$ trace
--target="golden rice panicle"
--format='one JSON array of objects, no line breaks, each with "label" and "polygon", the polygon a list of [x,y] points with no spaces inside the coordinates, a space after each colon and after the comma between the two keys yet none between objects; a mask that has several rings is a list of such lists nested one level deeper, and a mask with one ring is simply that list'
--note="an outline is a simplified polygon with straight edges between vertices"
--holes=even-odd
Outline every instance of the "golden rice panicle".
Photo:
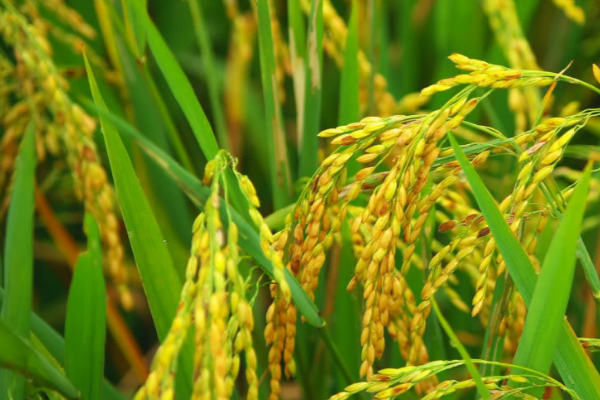
[{"label": "golden rice panicle", "polygon": [[[332,144],[339,145],[339,149],[325,159],[322,163],[314,177],[301,196],[294,211],[292,227],[294,242],[291,246],[291,269],[294,274],[300,273],[301,283],[311,297],[317,285],[319,272],[325,259],[325,251],[330,248],[346,215],[349,202],[355,199],[365,184],[365,180],[371,175],[373,167],[366,167],[357,173],[355,182],[344,189],[346,178],[346,165],[353,155],[360,151],[365,152],[356,159],[362,163],[368,163],[385,157],[395,145],[399,130],[392,128],[403,118],[398,116],[384,119],[376,117],[368,117],[359,122],[321,132],[320,137],[334,137]],[[344,195],[343,201],[339,205],[340,193]]]},{"label": "golden rice panicle", "polygon": [[526,313],[526,306],[521,296],[518,292],[514,292],[509,305],[509,312],[502,324],[505,330],[498,333],[505,336],[504,349],[510,356],[515,354],[524,328]]},{"label": "golden rice panicle", "polygon": [[[414,364],[419,357],[422,345],[422,335],[425,329],[425,322],[431,310],[431,299],[435,294],[446,282],[452,278],[453,274],[462,263],[468,259],[478,257],[476,247],[484,240],[480,234],[482,226],[483,217],[464,205],[459,207],[462,198],[454,192],[446,192],[453,200],[449,200],[444,196],[440,199],[441,205],[447,209],[454,210],[465,208],[462,212],[466,217],[458,223],[454,221],[446,221],[439,227],[443,231],[451,230],[458,225],[467,227],[452,239],[448,245],[438,247],[434,241],[436,253],[429,262],[429,273],[421,293],[422,302],[418,305],[410,322],[411,346],[408,361]],[[476,165],[487,158],[487,153],[480,158],[474,157],[471,162]],[[459,307],[465,307],[460,302]]]},{"label": "golden rice panicle", "polygon": [[[264,334],[266,343],[269,348],[268,358],[270,377],[270,393],[269,398],[273,400],[278,399],[281,390],[282,368],[282,362],[285,369],[285,375],[288,377],[294,376],[296,371],[295,363],[293,356],[295,341],[297,310],[290,300],[284,297],[276,284],[271,284],[270,289],[273,300],[266,313],[266,323]],[[273,236],[273,242],[272,247],[275,255],[280,259],[284,256],[284,249],[288,246],[289,230],[289,226],[284,230]],[[289,261],[286,269],[293,271]]]},{"label": "golden rice panicle", "polygon": [[[269,347],[269,370],[271,377],[270,385],[271,389],[270,398],[275,400],[279,397],[282,374],[281,366],[283,361],[286,376],[294,376],[296,369],[293,354],[295,343],[296,317],[296,308],[291,302],[291,293],[284,274],[284,268],[283,256],[289,237],[289,227],[274,235],[257,209],[260,203],[255,189],[251,181],[245,176],[233,170],[249,203],[250,209],[250,215],[260,233],[261,248],[265,256],[273,263],[275,280],[270,286],[273,302],[268,309],[266,317],[267,322],[264,333],[266,342]],[[246,362],[252,368],[245,371],[249,387],[248,398],[254,399],[258,397],[258,381],[256,375],[256,355],[253,349],[246,349]],[[245,342],[251,344],[251,329],[249,324],[246,328],[241,327],[240,332],[235,340],[235,348],[238,352],[240,344]],[[251,315],[251,307],[242,305],[247,315]],[[233,365],[239,365],[239,360],[234,356]]]},{"label": "golden rice panicle", "polygon": [[[158,350],[153,360],[152,369],[145,384],[139,391],[135,398],[151,398],[155,397],[164,398],[173,398],[174,390],[174,377],[176,373],[178,356],[185,340],[190,325],[192,305],[194,299],[196,295],[197,287],[196,283],[190,280],[187,280],[182,290],[177,313],[172,323],[169,331]],[[192,264],[191,268],[196,268]]]},{"label": "golden rice panicle", "polygon": [[0,12],[0,34],[8,44],[12,46],[18,63],[18,77],[34,77],[31,81],[23,82],[22,88],[28,88],[33,83],[37,98],[42,109],[47,109],[54,119],[47,131],[51,139],[47,143],[54,143],[54,137],[59,136],[75,181],[75,189],[78,196],[83,199],[85,207],[98,221],[106,251],[106,258],[109,274],[118,286],[122,303],[125,308],[132,308],[133,300],[127,287],[128,273],[123,262],[124,252],[119,233],[119,223],[117,218],[114,191],[101,164],[93,139],[93,133],[96,128],[96,122],[84,112],[79,106],[72,102],[67,93],[68,84],[58,72],[50,57],[51,49],[48,40],[38,25],[29,23],[25,17],[12,9],[8,9]]},{"label": "golden rice panicle", "polygon": [[[375,399],[392,399],[411,389],[416,388],[441,372],[457,368],[465,368],[465,362],[456,360],[450,361],[439,360],[430,362],[421,366],[407,366],[399,368],[386,368],[379,371],[370,382],[359,382],[348,385],[343,391],[330,397],[329,400],[342,400],[361,392],[373,393]],[[572,391],[563,384],[546,376],[527,376],[507,374],[503,376],[496,376],[482,377],[483,383],[492,394],[494,399],[506,398],[512,395],[529,400],[534,400],[534,397],[524,393],[516,392],[514,388],[503,384],[505,380],[509,380],[530,385],[530,387],[543,387],[556,388],[573,395]],[[447,380],[433,384],[425,394],[418,397],[423,400],[435,400],[456,392],[462,390],[474,389],[477,385],[474,379],[470,378],[461,381],[453,380]],[[487,361],[473,360],[479,364],[488,365]],[[592,341],[588,341],[589,345],[594,345]]]},{"label": "golden rice panicle", "polygon": [[575,0],[553,0],[554,4],[563,11],[568,18],[580,25],[583,25],[585,22],[585,12],[581,7],[577,6]]},{"label": "golden rice panicle", "polygon": [[228,326],[231,317],[228,299],[229,294],[226,277],[227,263],[227,257],[225,249],[225,236],[218,212],[219,202],[217,194],[214,190],[206,206],[205,214],[200,216],[194,224],[195,230],[192,247],[194,255],[200,268],[198,275],[198,294],[194,304],[195,338],[193,398],[202,398],[202,394],[211,389],[215,399],[228,399],[234,383],[228,375],[233,362],[232,348],[231,344],[232,338],[229,333]]},{"label": "golden rice panicle", "polygon": [[460,54],[455,53],[450,56],[450,60],[456,64],[457,68],[471,72],[468,74],[461,74],[451,78],[447,78],[425,88],[420,93],[425,96],[430,96],[436,93],[448,90],[458,85],[464,84],[501,89],[508,89],[526,86],[546,86],[552,84],[554,81],[555,74],[532,71],[524,71],[513,69],[498,65],[489,64],[483,61],[472,59]]},{"label": "golden rice panicle", "polygon": [[[390,299],[390,304],[388,308],[390,313],[390,322],[387,328],[390,335],[398,344],[400,352],[404,360],[408,361],[410,359],[411,341],[411,327],[410,329],[411,320],[417,310],[417,306],[415,297],[402,274],[398,272],[394,273],[393,295]],[[429,360],[428,350],[422,341],[414,348],[419,348],[415,351],[416,357],[414,365],[421,365],[427,363]]]},{"label": "golden rice panicle", "polygon": [[[403,220],[403,240],[408,246],[403,256],[404,260],[401,269],[405,275],[410,265],[410,260],[414,252],[417,240],[427,219],[429,211],[446,189],[455,182],[459,169],[455,168],[451,174],[441,182],[427,195],[421,196],[422,191],[427,183],[432,166],[441,151],[437,144],[446,134],[447,130],[454,129],[460,125],[464,119],[478,104],[478,99],[469,99],[464,96],[443,109],[431,114],[430,120],[426,119],[419,128],[426,133],[416,143],[412,156],[417,158],[404,174],[403,184],[406,194],[406,210]],[[477,165],[484,162],[489,153],[483,152],[481,156],[473,161]],[[411,174],[416,176],[411,180]]]},{"label": "golden rice panicle", "polygon": [[[283,253],[288,249],[287,267],[298,279],[311,298],[318,284],[318,276],[325,260],[325,253],[331,246],[347,213],[349,202],[358,196],[363,181],[368,178],[373,168],[364,168],[359,174],[359,178],[344,194],[344,201],[339,205],[340,194],[346,181],[346,164],[355,152],[363,150],[372,160],[393,147],[396,138],[392,133],[383,145],[373,145],[374,141],[398,121],[398,117],[384,119],[369,117],[359,122],[321,132],[320,137],[335,137],[332,143],[341,147],[324,160],[312,180],[305,188],[292,212],[286,219],[286,228],[273,237],[273,247],[276,253]],[[280,382],[282,375],[281,364],[285,366],[286,377],[295,374],[295,365],[292,356],[295,345],[296,309],[288,300],[282,299],[278,292],[272,288],[273,303],[267,313],[267,325],[265,329],[265,338],[270,346],[269,361],[271,376],[271,398],[277,398],[280,391]]]},{"label": "golden rice panicle", "polygon": [[[258,399],[258,381],[256,373],[256,354],[253,346],[252,333],[254,323],[251,306],[246,297],[246,283],[238,270],[240,259],[238,244],[238,229],[236,224],[229,220],[227,230],[221,220],[219,209],[228,206],[226,201],[219,200],[220,184],[224,171],[234,164],[234,160],[222,150],[206,167],[203,182],[211,186],[211,194],[205,206],[205,212],[195,220],[192,248],[193,263],[199,265],[197,276],[198,294],[194,303],[195,344],[193,386],[192,399],[212,398],[223,400],[231,398],[234,388],[234,383],[239,373],[242,353],[244,353],[246,364],[245,375],[248,386],[247,399],[252,400]],[[238,174],[242,188],[248,194],[254,193],[250,181]]]},{"label": "golden rice panicle", "polygon": [[247,399],[252,400],[258,399],[258,379],[256,374],[257,362],[256,353],[253,346],[252,332],[254,328],[254,320],[251,306],[246,297],[246,284],[242,276],[238,272],[239,255],[238,254],[238,230],[236,225],[230,221],[228,232],[228,238],[227,249],[228,257],[226,261],[227,277],[232,284],[230,300],[230,308],[233,316],[230,322],[230,329],[233,340],[234,356],[233,361],[233,365],[230,371],[231,381],[235,381],[239,371],[239,354],[243,351],[245,355],[246,367],[245,375],[248,386]]}]

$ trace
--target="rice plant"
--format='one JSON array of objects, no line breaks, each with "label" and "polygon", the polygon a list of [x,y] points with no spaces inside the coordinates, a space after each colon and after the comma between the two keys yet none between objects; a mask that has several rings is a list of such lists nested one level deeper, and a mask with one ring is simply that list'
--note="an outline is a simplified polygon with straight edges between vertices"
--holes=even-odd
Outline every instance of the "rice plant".
[{"label": "rice plant", "polygon": [[598,310],[600,306],[600,182],[598,173],[600,120],[600,5],[593,1],[434,0],[186,0],[177,2],[154,0],[0,0],[0,393],[0,399],[246,399],[250,400],[343,399],[600,399]]}]

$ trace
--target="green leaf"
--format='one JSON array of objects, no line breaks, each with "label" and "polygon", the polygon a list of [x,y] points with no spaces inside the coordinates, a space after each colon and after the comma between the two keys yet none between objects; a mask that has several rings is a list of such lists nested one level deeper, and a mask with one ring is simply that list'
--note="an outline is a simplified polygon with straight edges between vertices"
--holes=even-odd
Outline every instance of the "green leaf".
[{"label": "green leaf", "polygon": [[[197,98],[189,81],[154,24],[146,14],[146,21],[148,44],[173,94],[184,113],[197,140],[207,160],[212,160],[215,156],[219,149],[210,124]],[[229,190],[231,200],[235,208],[243,215],[246,220],[250,220],[247,210],[247,201],[242,195],[238,184],[234,182],[232,174],[226,174],[226,185]]]},{"label": "green leaf", "polygon": [[[118,133],[112,124],[105,117],[100,118],[116,190],[131,245],[146,294],[159,339],[163,340],[169,330],[177,309],[182,284],[174,267],[166,244],[136,175],[128,155]],[[189,341],[182,352],[181,357],[180,376],[185,385],[183,389],[187,392],[179,394],[183,398],[188,397],[191,390],[191,383],[189,379],[192,375],[193,369],[193,350]],[[97,105],[101,108],[106,109],[87,58],[85,58],[87,73],[92,94]]]},{"label": "green leaf", "polygon": [[147,0],[121,0],[122,4],[122,8],[124,15],[125,26],[128,40],[133,50],[135,55],[138,59],[144,56],[145,52],[146,38],[146,33],[144,21],[141,16],[145,15],[147,6]]},{"label": "green leaf", "polygon": [[357,0],[353,0],[352,5],[352,9],[344,53],[344,64],[341,72],[340,95],[338,125],[345,125],[360,119],[359,90],[360,81],[358,59],[359,46],[358,17],[359,9]]},{"label": "green leaf", "polygon": [[265,135],[267,152],[267,156],[270,161],[270,180],[272,187],[273,202],[276,210],[281,208],[289,203],[292,191],[286,144],[281,111],[279,101],[279,94],[276,76],[276,70],[274,48],[270,13],[268,0],[257,0],[259,42],[261,74],[265,107],[265,115],[267,131]]},{"label": "green leaf", "polygon": [[75,268],[69,292],[65,325],[66,361],[66,374],[80,391],[84,400],[101,398],[101,388],[104,371],[104,350],[106,334],[106,300],[100,244],[100,234],[96,221],[88,213],[85,217],[85,225],[88,236],[88,252],[80,255]]},{"label": "green leaf", "polygon": [[201,148],[207,160],[213,159],[219,149],[213,131],[200,103],[198,101],[191,85],[178,63],[154,24],[147,15],[146,17],[146,23],[148,44],[157,63],[171,90],[179,105],[184,113]]},{"label": "green leaf", "polygon": [[[504,336],[499,334],[499,328],[504,316],[507,312],[508,305],[514,284],[506,273],[497,278],[492,299],[490,306],[490,315],[484,337],[481,358],[490,361],[501,361],[503,352]],[[500,367],[490,364],[481,364],[479,370],[482,376],[498,375],[500,372]]]},{"label": "green leaf", "polygon": [[[339,98],[338,125],[345,125],[360,120],[360,94],[359,39],[359,15],[360,9],[357,0],[353,0],[352,4],[352,8],[344,52],[344,64],[341,71],[341,77]],[[352,159],[348,165],[348,175],[354,175],[361,168],[361,164]]]},{"label": "green leaf", "polygon": [[306,81],[305,61],[304,63],[306,48],[305,29],[302,10],[299,1],[290,1],[287,5],[287,11],[289,31],[289,45],[291,64],[293,73],[292,77],[294,86],[294,93],[296,108],[297,133],[298,141],[298,149],[302,146],[302,139],[304,132],[303,124],[304,118],[305,91],[306,89],[305,79]]},{"label": "green leaf", "polygon": [[[348,293],[346,289],[348,283],[354,276],[354,271],[350,266],[355,265],[356,261],[353,251],[352,236],[348,222],[344,221],[341,228],[342,241],[340,253],[335,299],[335,310],[329,324],[331,328],[333,339],[340,349],[350,349],[359,348],[360,344],[361,326],[360,318],[361,312],[361,303],[357,293]],[[360,354],[356,351],[342,351],[341,355],[343,362],[348,368],[354,381],[359,380],[358,372],[360,368]],[[338,372],[338,381],[343,382],[343,376]]]},{"label": "green leaf", "polygon": [[367,84],[367,113],[371,115],[375,114],[375,105],[374,92],[375,88],[374,79],[379,67],[379,55],[377,49],[379,49],[381,45],[379,31],[381,28],[379,21],[379,10],[382,2],[373,0],[368,0],[365,7],[367,16],[368,29],[367,38],[367,57],[371,67],[369,73]]},{"label": "green leaf", "polygon": [[[448,134],[458,160],[472,189],[475,198],[488,224],[509,272],[515,284],[527,306],[531,305],[537,278],[530,260],[528,256],[520,244],[503,216],[495,204],[494,200],[481,179],[462,151],[452,134]],[[554,362],[566,385],[577,392],[580,397],[585,399],[600,398],[600,375],[583,349],[568,322],[564,319],[559,328],[558,340],[554,352]]]},{"label": "green leaf", "polygon": [[[166,174],[154,163],[137,149],[130,148],[133,162],[136,167],[136,173],[144,189],[160,228],[167,241],[171,256],[181,279],[183,280],[185,267],[189,254],[189,244],[191,240],[191,228],[192,220],[190,216],[187,202],[184,195]],[[154,91],[153,82],[150,76],[146,72],[146,64],[140,69],[130,53],[124,51],[121,56],[126,72],[125,77],[132,109],[134,110],[136,127],[150,140],[167,153],[172,155],[165,130],[169,122],[161,119],[160,104],[162,100],[159,93]],[[179,151],[180,160],[186,162],[187,153]],[[173,141],[173,148],[177,148],[179,142]]]},{"label": "green leaf", "polygon": [[440,324],[450,339],[453,345],[458,351],[465,363],[465,365],[476,385],[479,395],[486,400],[491,398],[490,392],[485,385],[479,373],[467,351],[458,338],[439,308],[436,300],[433,297],[431,303],[435,312],[435,313],[439,320]]},{"label": "green leaf", "polygon": [[543,263],[528,310],[525,325],[513,363],[547,374],[552,364],[552,352],[548,351],[556,346],[560,327],[565,315],[573,281],[575,266],[575,254],[584,213],[591,174],[591,170],[588,166],[583,177],[577,186],[569,203],[565,214],[553,238],[548,252]]},{"label": "green leaf", "polygon": [[[56,390],[66,397],[70,399],[78,398],[78,393],[76,389],[63,373],[57,369],[46,359],[12,329],[7,324],[3,319],[0,319],[0,343],[2,343],[2,350],[0,353],[0,365],[19,372],[24,382],[24,376],[32,377],[37,382]],[[16,393],[13,386],[2,386],[2,390],[9,389],[8,396],[12,396]],[[25,395],[21,391],[21,397],[8,397],[16,399],[24,399]],[[25,316],[29,322],[29,311]]]},{"label": "green leaf", "polygon": [[314,173],[318,166],[318,136],[321,111],[322,83],[322,76],[323,72],[322,65],[323,53],[322,55],[323,25],[323,5],[322,0],[314,0],[312,3],[309,20],[307,45],[305,63],[305,70],[304,113],[302,123],[303,128],[302,141],[299,151],[299,177],[310,177]]},{"label": "green leaf", "polygon": [[303,18],[300,1],[290,1],[287,6],[288,14],[288,20],[290,35],[290,49],[293,56],[303,59],[305,55],[306,47],[305,49],[306,33],[304,26]]},{"label": "green leaf", "polygon": [[390,75],[390,85],[397,88],[397,95],[403,95],[417,91],[419,87],[419,80],[422,63],[422,53],[419,46],[425,41],[426,33],[418,24],[415,17],[417,5],[420,4],[418,0],[401,0],[399,5],[396,18],[400,22],[396,24],[397,28],[397,43],[401,43],[401,61],[399,73]]},{"label": "green leaf", "polygon": [[[33,269],[33,250],[34,192],[36,163],[35,142],[35,121],[33,117],[27,126],[15,168],[16,176],[8,212],[6,234],[4,266],[4,281],[6,293],[5,300],[1,312],[1,316],[4,321],[8,321],[15,334],[24,337],[29,337],[30,322],[29,317],[32,301]],[[24,378],[9,371],[0,371],[0,387],[7,389],[9,396],[16,399],[24,398]]]},{"label": "green leaf", "polygon": [[200,0],[188,0],[191,15],[197,40],[200,48],[205,71],[206,83],[208,87],[210,104],[212,109],[218,138],[222,148],[229,150],[230,147],[227,135],[227,128],[217,79],[215,79],[216,73],[214,58],[209,36],[205,28],[205,24]]},{"label": "green leaf", "polygon": [[[120,132],[135,140],[145,153],[155,161],[176,182],[196,206],[201,207],[210,195],[210,189],[202,185],[200,181],[181,166],[121,118],[100,107],[88,104],[89,108],[97,112],[100,117],[117,126]],[[264,255],[260,246],[260,239],[253,227],[236,210],[230,210],[232,219],[236,224],[240,232],[240,247],[248,254],[255,258],[261,268],[273,278],[273,265]],[[312,326],[323,326],[323,322],[316,307],[290,272],[286,268],[284,274],[291,290],[291,295],[299,311]],[[223,220],[228,221],[228,217],[224,216]]]},{"label": "green leaf", "polygon": [[[65,361],[65,345],[63,337],[59,334],[42,319],[32,311],[30,317],[31,334],[42,344],[47,351],[60,365],[64,365]],[[104,378],[103,383],[102,392],[104,400],[125,400],[123,396]],[[4,290],[0,288],[0,307],[3,304],[5,295]],[[33,343],[36,339],[32,339]]]}]

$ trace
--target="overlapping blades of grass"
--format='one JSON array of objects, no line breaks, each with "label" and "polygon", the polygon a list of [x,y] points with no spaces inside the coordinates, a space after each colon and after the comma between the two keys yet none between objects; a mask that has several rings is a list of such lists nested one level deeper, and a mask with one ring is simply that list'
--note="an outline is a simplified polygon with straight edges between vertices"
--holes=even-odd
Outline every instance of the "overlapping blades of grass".
[{"label": "overlapping blades of grass", "polygon": [[215,79],[216,71],[213,53],[211,46],[209,35],[205,27],[205,21],[200,0],[188,0],[188,2],[196,36],[201,52],[206,78],[206,83],[208,87],[210,104],[212,109],[217,135],[222,148],[230,150],[230,147],[227,135],[227,128],[222,104],[220,96],[220,90],[217,79]]},{"label": "overlapping blades of grass", "polygon": [[[147,14],[145,16],[148,44],[173,94],[184,113],[189,124],[207,160],[213,160],[219,148],[210,124],[198,100],[188,79],[156,27]],[[242,215],[247,220],[251,219],[247,213],[248,204],[239,187],[234,181],[232,174],[226,174],[226,182],[232,204]]]},{"label": "overlapping blades of grass", "polygon": [[[29,317],[32,301],[33,269],[33,230],[34,208],[34,192],[36,161],[35,144],[35,120],[31,119],[24,136],[20,153],[16,163],[16,175],[9,207],[7,221],[4,266],[6,296],[1,311],[1,318],[9,323],[15,334],[25,338],[29,337],[30,322]],[[3,369],[0,373],[0,388],[7,390],[8,395],[16,399],[24,398],[24,377]],[[23,358],[29,353],[25,352],[13,354]],[[12,336],[7,333],[7,340],[13,340]],[[17,362],[27,363],[25,358]],[[0,340],[4,349],[6,343]]]},{"label": "overlapping blades of grass", "polygon": [[[120,132],[135,140],[142,150],[167,172],[193,202],[200,208],[211,194],[209,188],[203,186],[198,179],[187,171],[163,151],[156,146],[125,121],[104,108],[89,104],[89,108],[95,111],[103,118],[118,127]],[[258,235],[250,224],[244,220],[242,216],[234,210],[230,210],[232,219],[238,226],[240,233],[239,243],[241,248],[255,259],[259,265],[269,276],[273,277],[273,265],[264,255],[260,247],[260,240]],[[323,320],[320,316],[317,308],[290,272],[286,269],[284,273],[291,290],[292,297],[301,314],[305,316],[310,324],[318,327],[323,326]]]},{"label": "overlapping blades of grass", "polygon": [[[67,398],[72,399],[79,397],[76,389],[63,373],[58,370],[26,341],[21,337],[2,319],[0,319],[0,343],[2,343],[2,350],[0,353],[0,365],[10,368],[23,374],[18,376],[24,380],[24,375],[33,377],[35,381],[58,391]],[[9,396],[14,395],[14,385],[9,383],[11,386],[2,386],[0,390]],[[24,399],[25,395],[21,391],[22,397],[8,397],[6,398]],[[25,317],[28,321],[30,317],[28,313]]]},{"label": "overlapping blades of grass", "polygon": [[288,26],[289,31],[290,57],[293,74],[292,76],[294,88],[294,94],[296,106],[296,119],[297,143],[299,149],[302,145],[304,129],[304,115],[305,93],[306,86],[305,82],[306,76],[305,66],[306,40],[306,30],[300,3],[296,1],[290,1],[287,6]]},{"label": "overlapping blades of grass", "polygon": [[85,225],[88,236],[88,252],[79,256],[71,283],[67,305],[65,329],[66,355],[66,371],[68,376],[80,391],[84,399],[101,399],[101,390],[104,373],[104,349],[106,334],[106,303],[99,230],[96,222],[89,213],[85,217]]},{"label": "overlapping blades of grass", "polygon": [[[103,128],[106,145],[117,194],[133,252],[144,287],[157,332],[161,340],[166,336],[176,312],[182,284],[178,276],[160,230],[139,182],[136,176],[130,159],[118,133],[112,124],[101,115],[100,120]],[[193,369],[192,363],[193,351],[189,342],[181,354],[181,363],[178,376],[191,378]],[[99,91],[91,68],[86,57],[85,61],[90,87],[96,104],[101,108],[107,109]],[[181,397],[187,397],[191,388],[189,379],[180,379],[185,382],[185,389],[187,393],[181,393]]]},{"label": "overlapping blades of grass", "polygon": [[141,16],[145,15],[147,4],[147,0],[135,0],[131,1],[122,1],[126,32],[128,39],[136,57],[139,58],[143,57],[145,50],[146,41],[145,22]]},{"label": "overlapping blades of grass", "polygon": [[265,106],[265,116],[267,131],[265,137],[267,149],[267,155],[270,161],[270,180],[272,187],[273,202],[276,209],[281,208],[289,203],[291,192],[291,182],[281,110],[278,97],[279,93],[276,76],[276,70],[271,19],[268,0],[257,0],[259,45],[262,83]]},{"label": "overlapping blades of grass", "polygon": [[572,287],[575,265],[575,254],[585,207],[591,174],[591,170],[588,166],[583,177],[573,193],[565,214],[553,238],[547,254],[544,260],[540,275],[537,281],[531,302],[529,306],[525,325],[513,363],[536,370],[547,374],[552,363],[552,352],[547,350],[554,348],[558,339],[559,329],[564,317]]},{"label": "overlapping blades of grass", "polygon": [[359,75],[358,54],[359,48],[358,25],[358,17],[359,9],[357,1],[352,1],[352,8],[344,54],[344,65],[341,72],[340,95],[339,105],[338,124],[341,125],[348,124],[354,121],[360,120],[359,91],[360,79]]},{"label": "overlapping blades of grass", "polygon": [[[48,352],[60,365],[64,365],[65,361],[65,343],[63,337],[52,328],[46,322],[33,312],[30,312],[30,318],[31,334],[36,337]],[[102,398],[106,400],[124,400],[124,397],[104,378],[102,385]],[[0,289],[0,306],[2,306],[4,299],[4,290]]]},{"label": "overlapping blades of grass", "polygon": [[[532,304],[537,278],[530,260],[497,207],[494,200],[481,179],[462,151],[454,138],[451,134],[449,137],[459,162],[472,189],[475,198],[488,224],[499,249],[516,286],[528,307]],[[554,349],[554,361],[566,385],[577,392],[581,398],[600,398],[600,376],[583,349],[568,322],[564,319],[558,330],[558,340]]]},{"label": "overlapping blades of grass", "polygon": [[323,4],[322,0],[315,0],[312,4],[309,18],[307,44],[305,64],[305,70],[306,75],[304,97],[305,103],[304,107],[303,130],[302,141],[299,156],[299,176],[304,177],[311,176],[317,168],[318,160],[318,137],[321,108],[322,86],[322,67],[323,51],[322,47],[323,35]]},{"label": "overlapping blades of grass", "polygon": [[148,45],[173,94],[185,115],[200,146],[207,160],[211,160],[216,154],[219,148],[212,129],[208,120],[200,104],[197,99],[189,81],[154,24],[146,14],[146,24]]}]

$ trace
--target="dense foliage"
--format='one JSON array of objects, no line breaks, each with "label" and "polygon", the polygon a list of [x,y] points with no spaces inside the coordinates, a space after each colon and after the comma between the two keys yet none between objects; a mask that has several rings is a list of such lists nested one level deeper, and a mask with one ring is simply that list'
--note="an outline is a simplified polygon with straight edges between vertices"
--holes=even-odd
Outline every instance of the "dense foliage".
[{"label": "dense foliage", "polygon": [[590,0],[388,0],[189,0],[174,2],[162,0],[0,0],[0,382],[0,399],[317,399],[359,397],[415,399],[600,399],[600,375],[598,369],[600,286],[598,138],[600,130],[600,4]]}]

